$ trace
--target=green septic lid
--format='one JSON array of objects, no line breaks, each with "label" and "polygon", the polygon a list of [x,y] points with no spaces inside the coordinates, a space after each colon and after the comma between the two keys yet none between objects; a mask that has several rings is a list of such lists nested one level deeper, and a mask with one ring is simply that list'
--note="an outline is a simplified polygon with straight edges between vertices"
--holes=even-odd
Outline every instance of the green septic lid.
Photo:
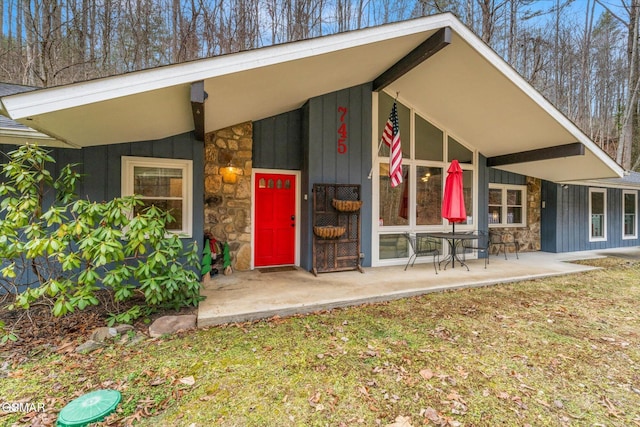
[{"label": "green septic lid", "polygon": [[79,397],[70,402],[60,411],[57,422],[58,427],[82,427],[94,422],[102,421],[108,415],[114,411],[121,399],[121,393],[116,390],[98,390]]}]

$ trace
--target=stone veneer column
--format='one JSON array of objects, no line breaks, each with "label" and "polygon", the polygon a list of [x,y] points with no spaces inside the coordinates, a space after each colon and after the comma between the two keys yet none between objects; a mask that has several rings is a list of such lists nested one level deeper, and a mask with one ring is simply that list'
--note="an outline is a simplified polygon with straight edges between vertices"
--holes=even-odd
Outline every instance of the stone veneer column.
[{"label": "stone veneer column", "polygon": [[541,179],[530,177],[526,177],[527,189],[527,222],[528,228],[520,238],[521,247],[523,251],[539,251],[541,248]]},{"label": "stone veneer column", "polygon": [[541,247],[541,179],[530,177],[526,177],[527,193],[526,207],[527,223],[527,227],[511,229],[517,239],[520,243],[520,250],[524,252],[531,251],[538,251]]},{"label": "stone veneer column", "polygon": [[[232,269],[238,270],[246,270],[250,269],[251,247],[251,182],[252,160],[252,122],[248,122],[211,132],[205,135],[205,154],[204,177],[205,200],[204,209],[204,230],[209,233],[220,242],[227,242],[230,247]],[[230,162],[242,170],[235,183],[224,183],[219,172],[220,168],[227,166]]]}]

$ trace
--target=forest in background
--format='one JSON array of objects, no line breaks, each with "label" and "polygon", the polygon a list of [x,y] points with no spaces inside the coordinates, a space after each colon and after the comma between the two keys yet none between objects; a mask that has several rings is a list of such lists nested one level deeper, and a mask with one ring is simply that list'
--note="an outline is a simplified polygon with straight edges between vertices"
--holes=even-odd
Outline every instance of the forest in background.
[{"label": "forest in background", "polygon": [[528,81],[626,169],[640,170],[640,93],[639,28],[640,0],[239,0],[0,0],[0,81],[40,87],[48,87],[287,42],[315,37],[445,12],[452,12],[508,62]]}]

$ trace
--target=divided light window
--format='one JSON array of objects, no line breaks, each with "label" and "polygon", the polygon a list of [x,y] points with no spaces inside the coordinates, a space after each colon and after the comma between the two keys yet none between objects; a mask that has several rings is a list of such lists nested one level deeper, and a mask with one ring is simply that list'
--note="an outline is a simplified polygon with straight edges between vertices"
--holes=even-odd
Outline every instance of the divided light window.
[{"label": "divided light window", "polygon": [[[389,176],[389,148],[384,143],[380,144],[374,165],[378,172],[378,260],[405,258],[410,255],[404,232],[413,234],[430,231],[440,231],[446,226],[441,214],[442,199],[448,166],[453,159],[457,159],[463,170],[463,190],[468,219],[460,224],[470,229],[474,226],[474,179],[476,167],[474,163],[475,152],[425,118],[417,110],[397,100],[397,108],[403,157],[402,163],[403,183],[395,188],[391,186]],[[376,143],[380,142],[382,134],[395,99],[383,91],[378,96],[378,125]]]},{"label": "divided light window", "polygon": [[489,198],[488,221],[489,226],[526,226],[526,211],[525,207],[526,195],[526,186],[497,184],[489,184]]},{"label": "divided light window", "polygon": [[145,205],[136,208],[135,214],[152,205],[169,212],[175,220],[167,225],[167,229],[174,233],[180,234],[190,238],[192,234],[192,160],[154,158],[130,157],[124,156],[122,160],[122,196],[139,195]]},{"label": "divided light window", "polygon": [[590,224],[590,236],[589,234],[590,241],[601,241],[606,240],[606,190],[601,189],[589,188],[589,206],[590,218],[589,216]]},{"label": "divided light window", "polygon": [[633,191],[623,191],[623,239],[633,239],[637,238],[637,192]]}]

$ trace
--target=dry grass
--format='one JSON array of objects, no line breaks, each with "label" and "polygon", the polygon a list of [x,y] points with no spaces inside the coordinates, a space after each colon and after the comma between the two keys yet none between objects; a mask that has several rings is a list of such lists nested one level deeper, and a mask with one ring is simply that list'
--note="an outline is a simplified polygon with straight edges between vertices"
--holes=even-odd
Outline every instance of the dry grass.
[{"label": "dry grass", "polygon": [[[256,426],[315,426],[390,425],[402,419],[411,425],[518,426],[627,426],[640,425],[640,264],[614,258],[588,261],[605,269],[578,275],[449,292],[298,317],[211,328],[163,340],[149,341],[134,349],[114,345],[101,353],[84,356],[53,354],[14,368],[0,386],[1,400],[45,402],[49,413],[55,415],[72,397],[101,387],[118,388],[124,395],[118,413],[109,418],[113,425]],[[0,423],[19,422],[19,415],[0,415]],[[44,414],[36,414],[22,423],[48,419]]]}]

